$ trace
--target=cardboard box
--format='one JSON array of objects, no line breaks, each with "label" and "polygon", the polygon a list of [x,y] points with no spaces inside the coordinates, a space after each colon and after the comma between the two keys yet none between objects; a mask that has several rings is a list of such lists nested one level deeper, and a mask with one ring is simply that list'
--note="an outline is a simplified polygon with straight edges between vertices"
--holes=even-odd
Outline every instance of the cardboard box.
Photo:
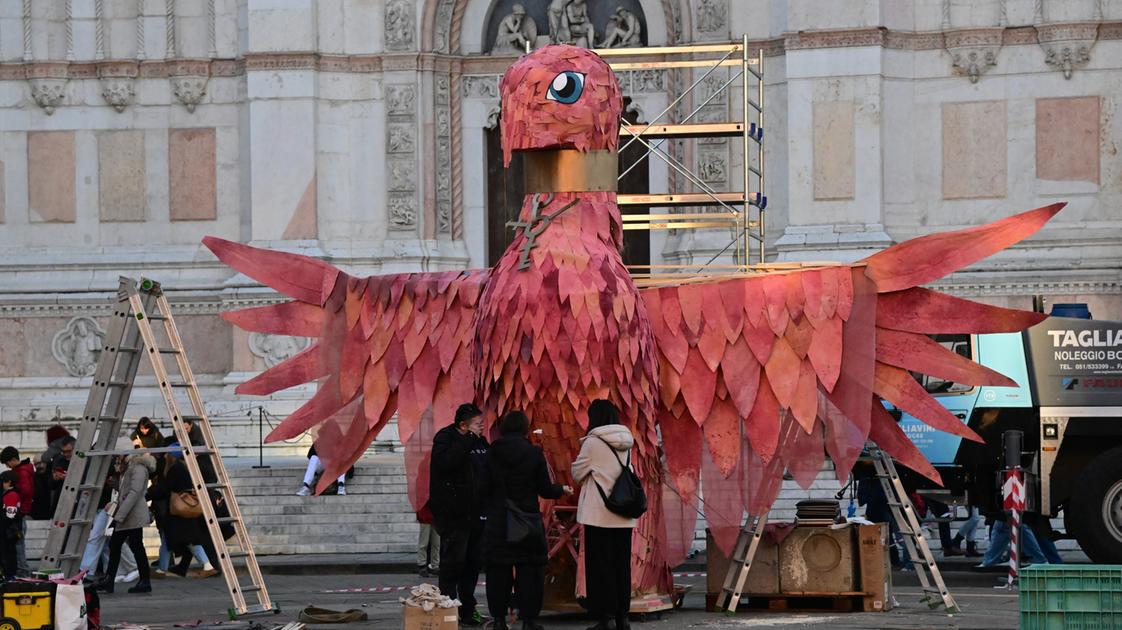
[{"label": "cardboard box", "polygon": [[403,605],[403,630],[458,630],[458,610],[454,608],[436,608],[428,612],[419,607]]}]

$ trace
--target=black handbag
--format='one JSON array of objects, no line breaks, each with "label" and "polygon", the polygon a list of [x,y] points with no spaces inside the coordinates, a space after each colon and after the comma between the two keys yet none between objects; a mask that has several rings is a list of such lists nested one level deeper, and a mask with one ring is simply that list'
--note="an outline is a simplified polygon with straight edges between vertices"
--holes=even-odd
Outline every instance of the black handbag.
[{"label": "black handbag", "polygon": [[520,545],[541,536],[543,529],[541,513],[533,513],[522,510],[509,499],[506,499],[506,543]]},{"label": "black handbag", "polygon": [[647,499],[640,480],[630,467],[631,463],[631,455],[629,450],[626,466],[619,456],[615,449],[605,440],[596,436],[609,447],[620,465],[621,471],[611,490],[611,494],[606,494],[602,487],[593,479],[607,509],[612,512],[625,518],[636,519],[643,515],[647,510]]}]

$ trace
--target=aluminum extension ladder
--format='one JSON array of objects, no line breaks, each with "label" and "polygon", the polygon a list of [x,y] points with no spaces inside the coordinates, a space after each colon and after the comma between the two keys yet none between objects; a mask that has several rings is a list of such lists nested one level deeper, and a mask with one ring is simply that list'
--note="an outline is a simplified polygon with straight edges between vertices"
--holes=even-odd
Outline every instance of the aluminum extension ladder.
[{"label": "aluminum extension ladder", "polygon": [[923,534],[920,522],[913,505],[907,495],[891,457],[880,448],[871,443],[867,447],[873,462],[876,473],[889,504],[896,527],[904,543],[908,558],[914,568],[924,594],[921,600],[933,608],[943,605],[948,613],[958,612],[958,605],[947,588],[935,561],[933,554],[927,541]]},{"label": "aluminum extension ladder", "polygon": [[[115,456],[148,453],[182,452],[218,558],[210,560],[220,567],[234,606],[228,610],[231,618],[247,615],[280,612],[271,602],[226,470],[217,449],[200,394],[166,298],[158,282],[121,277],[116,305],[103,345],[80,426],[75,451],[50,528],[41,564],[45,567],[61,569],[66,576],[77,574],[109,468]],[[128,403],[142,355],[147,355],[181,448],[116,449],[116,444],[122,430]],[[221,526],[228,523],[235,529],[236,549],[231,549],[221,532]],[[202,443],[193,445],[184,422],[189,421],[198,428]],[[230,515],[219,518],[212,496],[225,504]],[[174,357],[175,372],[168,374],[167,355]],[[159,338],[151,322],[162,322],[163,333]],[[187,416],[181,412],[181,407],[191,409]],[[200,463],[209,467],[205,477]],[[235,565],[234,559],[241,559],[243,564]]]},{"label": "aluminum extension ladder", "polygon": [[730,613],[735,612],[741,598],[752,563],[760,542],[768,517],[767,512],[762,515],[749,515],[741,529],[731,557],[729,566],[722,589],[716,604],[718,610],[724,610]]}]

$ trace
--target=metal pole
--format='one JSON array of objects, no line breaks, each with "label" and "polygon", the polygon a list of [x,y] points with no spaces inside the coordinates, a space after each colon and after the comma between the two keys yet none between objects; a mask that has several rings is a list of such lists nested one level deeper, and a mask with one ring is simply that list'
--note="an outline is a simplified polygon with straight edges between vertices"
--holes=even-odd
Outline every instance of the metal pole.
[{"label": "metal pole", "polygon": [[262,469],[271,468],[271,466],[265,465],[263,463],[263,406],[259,406],[259,464],[252,467],[255,469]]},{"label": "metal pole", "polygon": [[[758,193],[760,203],[766,197],[765,182],[765,153],[763,132],[765,123],[764,116],[765,103],[764,86],[764,51],[762,47],[757,51],[758,71],[758,101],[759,109],[757,118],[758,122],[757,134],[759,139],[757,143],[758,151],[759,188]],[[765,224],[765,211],[762,202],[758,207],[758,227],[760,235],[760,265],[765,264],[766,247]]]},{"label": "metal pole", "polygon": [[[743,131],[742,139],[743,151],[743,189],[744,195],[743,212],[740,218],[743,223],[742,228],[744,232],[743,259],[744,271],[748,273],[750,264],[750,251],[751,247],[749,233],[751,229],[750,205],[750,174],[749,165],[750,143],[749,84],[750,59],[748,45],[748,35],[744,33],[742,44],[742,87]],[[736,253],[740,254],[739,246]]]}]

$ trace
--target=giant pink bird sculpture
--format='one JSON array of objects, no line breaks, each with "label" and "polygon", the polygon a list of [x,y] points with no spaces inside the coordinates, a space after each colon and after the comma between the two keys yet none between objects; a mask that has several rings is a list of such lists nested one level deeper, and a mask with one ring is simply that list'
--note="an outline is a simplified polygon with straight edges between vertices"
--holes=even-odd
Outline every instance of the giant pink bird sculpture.
[{"label": "giant pink bird sculpture", "polygon": [[[203,241],[224,263],[294,299],[281,304],[224,313],[223,317],[248,331],[314,337],[314,345],[236,388],[242,394],[267,394],[302,383],[319,382],[315,395],[268,436],[271,442],[315,430],[317,451],[327,465],[321,486],[354,463],[395,414],[412,471],[429,447],[432,422],[447,423],[458,403],[475,399],[492,419],[512,409],[524,409],[542,432],[538,438],[557,477],[566,483],[592,399],[613,400],[637,438],[635,465],[652,503],[634,535],[633,578],[637,590],[669,592],[669,566],[682,559],[692,535],[699,480],[705,487],[707,518],[724,547],[732,544],[744,512],[759,513],[772,505],[786,469],[806,488],[829,453],[840,478],[845,478],[867,440],[873,440],[903,464],[937,481],[936,474],[877,400],[882,397],[939,430],[980,439],[925,392],[909,370],[978,385],[1013,385],[1008,378],[952,353],[928,338],[929,334],[1011,332],[1036,324],[1042,315],[973,303],[920,287],[1036,233],[1063,205],[1051,205],[981,226],[916,238],[852,264],[753,273],[639,290],[623,265],[621,219],[613,186],[604,186],[596,166],[615,161],[622,97],[611,68],[593,52],[569,46],[548,46],[523,57],[506,72],[501,85],[503,150],[508,164],[513,151],[538,152],[534,157],[559,166],[554,173],[539,173],[521,208],[520,231],[495,267],[491,270],[353,277],[325,262],[208,237]],[[550,510],[553,551],[573,549],[571,512]],[[413,505],[422,506],[428,494],[424,473],[410,477]],[[554,562],[572,562],[571,554],[555,553]]]}]

